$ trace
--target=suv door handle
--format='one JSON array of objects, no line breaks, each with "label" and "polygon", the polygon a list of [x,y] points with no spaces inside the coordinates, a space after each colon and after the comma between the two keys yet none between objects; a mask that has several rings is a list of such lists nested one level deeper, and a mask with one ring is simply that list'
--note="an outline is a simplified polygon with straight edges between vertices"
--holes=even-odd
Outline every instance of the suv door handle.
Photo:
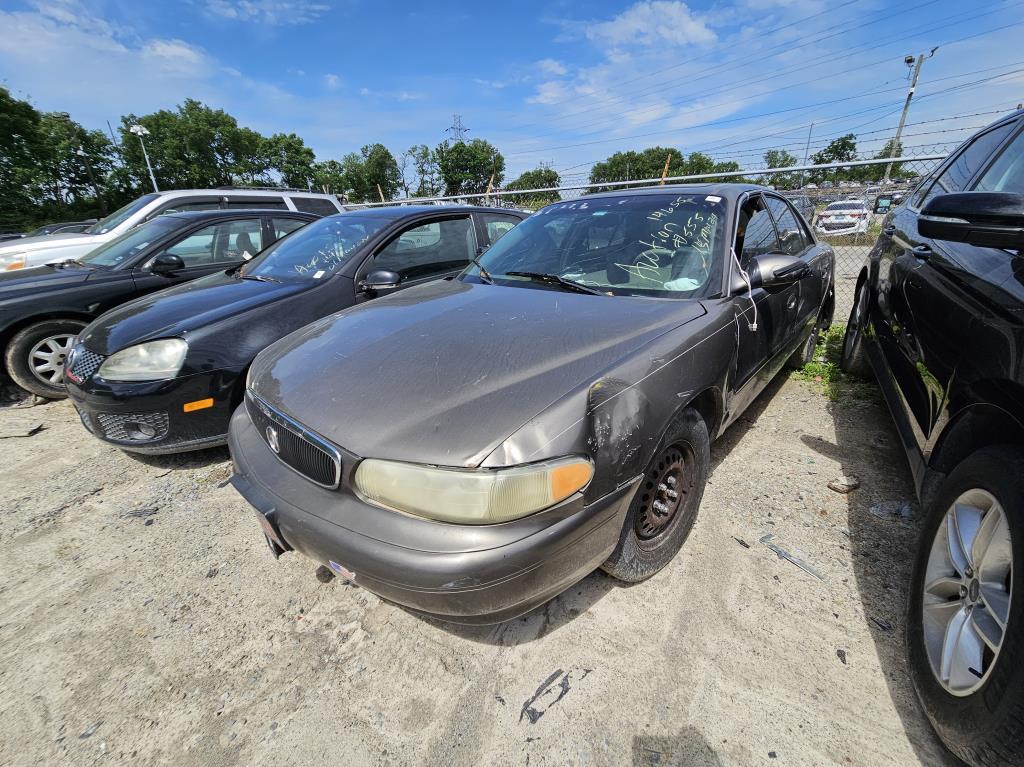
[{"label": "suv door handle", "polygon": [[882,231],[884,235],[890,236],[896,232],[896,228],[893,224],[888,226],[884,227]]},{"label": "suv door handle", "polygon": [[933,252],[929,245],[922,244],[913,248],[911,252],[915,257],[923,260],[927,260],[932,256]]}]

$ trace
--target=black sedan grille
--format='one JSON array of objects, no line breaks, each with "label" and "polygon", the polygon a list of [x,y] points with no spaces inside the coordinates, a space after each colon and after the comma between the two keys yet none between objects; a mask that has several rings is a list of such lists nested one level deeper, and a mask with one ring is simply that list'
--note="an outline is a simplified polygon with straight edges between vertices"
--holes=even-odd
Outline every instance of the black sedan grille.
[{"label": "black sedan grille", "polygon": [[285,465],[316,484],[332,489],[338,486],[341,473],[341,462],[340,453],[328,443],[293,420],[284,415],[250,392],[246,393],[247,413],[261,438]]},{"label": "black sedan grille", "polygon": [[104,356],[91,351],[79,344],[73,351],[72,363],[69,371],[71,379],[76,382],[83,382],[92,376],[99,368],[106,358]]}]

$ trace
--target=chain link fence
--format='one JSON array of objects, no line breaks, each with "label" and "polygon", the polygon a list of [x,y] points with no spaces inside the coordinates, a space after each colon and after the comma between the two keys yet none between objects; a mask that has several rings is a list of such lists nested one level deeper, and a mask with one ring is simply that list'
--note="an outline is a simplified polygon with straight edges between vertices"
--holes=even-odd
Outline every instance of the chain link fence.
[{"label": "chain link fence", "polygon": [[819,240],[831,244],[836,254],[836,296],[835,321],[844,324],[851,310],[857,275],[880,231],[886,210],[902,201],[945,157],[948,152],[935,153],[936,147],[927,147],[928,153],[905,153],[899,157],[882,160],[874,159],[781,168],[750,168],[721,173],[568,185],[556,187],[518,190],[494,190],[479,194],[409,199],[347,207],[352,208],[387,205],[418,204],[474,204],[534,210],[552,202],[573,200],[595,192],[656,186],[663,184],[743,181],[771,186],[790,199],[801,212]]}]

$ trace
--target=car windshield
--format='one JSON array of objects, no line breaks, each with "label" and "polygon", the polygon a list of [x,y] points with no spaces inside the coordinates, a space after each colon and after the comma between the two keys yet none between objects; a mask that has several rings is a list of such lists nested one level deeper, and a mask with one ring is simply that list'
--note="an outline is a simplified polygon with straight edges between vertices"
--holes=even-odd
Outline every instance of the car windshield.
[{"label": "car windshield", "polygon": [[[669,194],[640,194],[593,198],[550,205],[517,225],[479,258],[488,273],[482,276],[478,266],[471,266],[464,274],[486,281],[487,277],[506,285],[539,285],[538,275],[549,275],[611,294],[679,298],[699,297],[719,292],[727,203],[719,196],[696,193]],[[511,274],[516,272],[532,272],[533,277]]]},{"label": "car windshield", "polygon": [[85,233],[92,234],[103,234],[110,231],[136,212],[160,196],[154,193],[150,193],[140,197],[106,217],[100,220],[85,230]]},{"label": "car windshield", "polygon": [[101,245],[79,259],[81,262],[100,267],[116,267],[131,260],[152,243],[181,226],[181,220],[174,218],[160,217],[133,228],[108,242]]},{"label": "car windshield", "polygon": [[266,249],[247,264],[240,272],[241,276],[261,277],[285,280],[320,279],[333,273],[349,260],[369,239],[390,223],[390,219],[342,214],[317,220],[289,235]]},{"label": "car windshield", "polygon": [[866,206],[862,203],[850,202],[831,203],[826,209],[826,211],[838,211],[857,210],[861,210]]}]

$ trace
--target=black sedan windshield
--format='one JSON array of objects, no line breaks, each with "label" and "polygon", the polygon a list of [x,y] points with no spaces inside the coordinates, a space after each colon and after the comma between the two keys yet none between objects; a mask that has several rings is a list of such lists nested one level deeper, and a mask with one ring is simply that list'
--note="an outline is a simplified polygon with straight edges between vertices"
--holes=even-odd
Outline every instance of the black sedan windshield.
[{"label": "black sedan windshield", "polygon": [[181,226],[181,220],[161,217],[142,224],[103,244],[91,251],[79,260],[92,266],[109,267],[117,267],[131,260],[152,243],[168,234]]},{"label": "black sedan windshield", "polygon": [[[491,279],[502,284],[538,284],[538,275],[548,275],[611,294],[681,298],[700,297],[718,292],[724,251],[725,200],[713,195],[687,193],[585,198],[548,206],[518,225],[491,247],[480,259]],[[465,274],[480,276],[480,269],[474,265]],[[557,284],[552,278],[546,284]]]},{"label": "black sedan windshield", "polygon": [[108,216],[100,220],[84,231],[85,233],[92,234],[103,234],[108,232],[117,226],[136,212],[140,210],[151,202],[160,196],[154,193],[150,193],[140,197],[124,206]]},{"label": "black sedan windshield", "polygon": [[241,275],[290,281],[298,279],[319,279],[334,273],[373,236],[390,222],[384,218],[362,217],[342,214],[313,222],[269,247],[245,266]]}]

